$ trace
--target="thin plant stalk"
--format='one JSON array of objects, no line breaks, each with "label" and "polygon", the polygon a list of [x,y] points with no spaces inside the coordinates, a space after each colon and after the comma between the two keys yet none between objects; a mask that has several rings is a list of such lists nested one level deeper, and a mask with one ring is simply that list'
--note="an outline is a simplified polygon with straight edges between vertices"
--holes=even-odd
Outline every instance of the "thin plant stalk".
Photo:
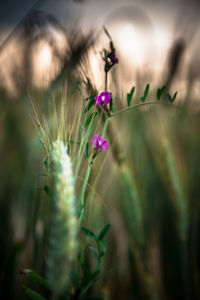
[{"label": "thin plant stalk", "polygon": [[[89,179],[92,167],[92,164],[90,163],[88,163],[88,165],[84,180],[81,191],[80,202],[81,206],[81,210],[79,220],[79,225],[80,225],[82,221],[84,216],[85,206],[85,195],[86,189]],[[106,129],[108,125],[108,119],[110,118],[107,118],[105,123],[104,124],[102,131],[102,136],[104,136]]]},{"label": "thin plant stalk", "polygon": [[178,215],[179,222],[179,226],[178,230],[181,243],[181,257],[182,263],[183,283],[184,293],[186,298],[184,299],[190,299],[191,292],[190,291],[190,287],[188,275],[190,272],[189,273],[188,258],[188,252],[187,247],[188,237],[189,219],[188,221],[187,205],[184,192],[178,172],[175,159],[169,142],[166,138],[165,140],[164,138],[163,143],[165,151],[167,167],[169,172],[170,177],[172,186],[174,191],[175,198]]}]

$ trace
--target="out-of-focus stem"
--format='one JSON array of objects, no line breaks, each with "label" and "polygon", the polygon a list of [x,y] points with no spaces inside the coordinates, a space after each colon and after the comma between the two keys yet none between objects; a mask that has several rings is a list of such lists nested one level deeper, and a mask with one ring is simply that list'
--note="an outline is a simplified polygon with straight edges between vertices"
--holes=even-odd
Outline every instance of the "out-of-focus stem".
[{"label": "out-of-focus stem", "polygon": [[178,215],[179,223],[179,235],[181,243],[181,252],[183,283],[185,298],[186,299],[190,299],[190,286],[188,276],[189,272],[188,259],[188,251],[187,247],[188,237],[188,230],[189,226],[188,215],[187,211],[188,211],[184,192],[180,179],[177,168],[176,163],[171,146],[168,140],[164,138],[163,143],[163,144],[165,151],[167,167],[170,175],[171,182],[174,192]]},{"label": "out-of-focus stem", "polygon": [[105,71],[105,92],[107,89],[107,73],[109,72]]}]

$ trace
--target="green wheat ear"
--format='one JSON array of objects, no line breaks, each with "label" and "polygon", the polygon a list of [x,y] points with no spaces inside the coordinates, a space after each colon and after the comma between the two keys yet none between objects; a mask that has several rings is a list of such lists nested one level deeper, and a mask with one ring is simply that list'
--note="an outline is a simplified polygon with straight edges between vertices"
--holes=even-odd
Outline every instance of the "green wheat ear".
[{"label": "green wheat ear", "polygon": [[47,277],[51,289],[55,299],[65,291],[68,284],[70,267],[71,263],[76,255],[77,241],[76,242],[77,222],[75,215],[75,204],[74,181],[71,162],[69,155],[67,153],[67,149],[62,141],[58,140],[52,144],[52,148],[50,152],[50,159],[51,191],[52,189],[51,198],[51,222],[49,246],[47,261]]}]

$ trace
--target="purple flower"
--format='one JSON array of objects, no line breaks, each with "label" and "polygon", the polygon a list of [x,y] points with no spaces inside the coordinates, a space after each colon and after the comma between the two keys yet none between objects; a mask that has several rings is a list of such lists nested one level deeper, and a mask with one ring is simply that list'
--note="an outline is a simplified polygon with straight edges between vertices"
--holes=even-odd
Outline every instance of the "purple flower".
[{"label": "purple flower", "polygon": [[99,134],[95,134],[92,139],[91,142],[93,146],[96,150],[101,149],[102,153],[103,152],[108,149],[108,142],[105,140],[101,138],[103,137],[99,136],[97,135]]},{"label": "purple flower", "polygon": [[111,61],[113,64],[117,64],[118,63],[118,59],[114,53],[111,53],[111,55],[109,57]]},{"label": "purple flower", "polygon": [[96,105],[100,107],[103,105],[104,105],[108,104],[111,100],[111,96],[109,92],[107,91],[100,93],[99,95],[95,96],[94,100]]}]

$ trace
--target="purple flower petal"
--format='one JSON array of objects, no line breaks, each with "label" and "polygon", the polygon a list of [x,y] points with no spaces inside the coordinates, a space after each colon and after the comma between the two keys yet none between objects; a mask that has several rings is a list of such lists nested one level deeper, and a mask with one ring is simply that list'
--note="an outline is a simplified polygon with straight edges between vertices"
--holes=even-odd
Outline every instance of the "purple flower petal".
[{"label": "purple flower petal", "polygon": [[95,134],[92,139],[91,142],[94,148],[97,149],[99,148],[98,141],[98,136],[99,138],[98,134]]},{"label": "purple flower petal", "polygon": [[109,92],[107,91],[105,91],[104,97],[105,95],[104,104],[108,104],[111,100],[111,96]]},{"label": "purple flower petal", "polygon": [[118,63],[118,59],[114,53],[112,53],[109,57],[112,63],[116,63],[117,64]]},{"label": "purple flower petal", "polygon": [[98,96],[95,96],[94,100],[96,105],[100,107],[102,106],[102,102],[101,98],[97,95]]},{"label": "purple flower petal", "polygon": [[103,152],[108,149],[108,143],[105,139],[104,141],[101,136],[98,136],[98,134],[95,134],[92,139],[91,142],[94,148],[97,149],[101,149],[102,153]]},{"label": "purple flower petal", "polygon": [[[104,105],[109,103],[111,100],[111,96],[109,92],[107,91],[103,91],[105,92],[102,92],[97,96],[95,97],[96,99],[95,101],[96,105],[101,106],[103,103]],[[96,97],[97,97],[99,98],[97,99]]]},{"label": "purple flower petal", "polygon": [[105,140],[103,140],[103,142],[101,146],[101,148],[102,152],[103,152],[108,149],[108,142]]},{"label": "purple flower petal", "polygon": [[98,138],[98,142],[99,148],[101,148],[103,141],[102,137],[100,135]]}]

